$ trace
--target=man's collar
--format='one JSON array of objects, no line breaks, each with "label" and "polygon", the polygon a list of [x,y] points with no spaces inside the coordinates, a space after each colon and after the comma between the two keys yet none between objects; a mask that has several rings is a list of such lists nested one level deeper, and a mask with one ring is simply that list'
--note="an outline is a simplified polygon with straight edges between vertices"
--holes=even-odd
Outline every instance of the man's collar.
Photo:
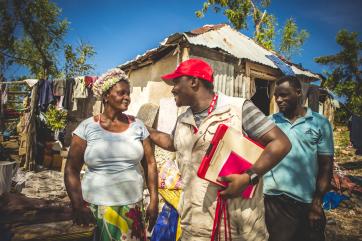
[{"label": "man's collar", "polygon": [[[212,116],[216,114],[221,114],[226,112],[230,110],[230,105],[229,101],[227,101],[228,96],[227,96],[220,92],[216,92],[218,95],[218,99],[216,105],[216,109],[210,113],[210,116]],[[191,107],[188,107],[186,111],[181,115],[183,115],[180,119],[181,122],[192,125],[196,126],[193,113],[191,109]]]},{"label": "man's collar", "polygon": [[191,107],[188,107],[186,111],[182,114],[180,115],[181,119],[180,117],[180,122],[192,125],[192,126],[196,126],[195,120],[193,114],[192,109],[191,111]]},{"label": "man's collar", "polygon": [[[313,118],[313,114],[312,110],[308,107],[307,108],[305,115],[299,118],[310,119],[308,118]],[[285,117],[283,113],[281,112],[277,112],[279,113],[274,114],[284,119],[289,121],[289,119]]]},{"label": "man's collar", "polygon": [[216,94],[218,95],[218,99],[216,105],[216,109],[210,113],[210,116],[217,114],[221,114],[227,112],[231,109],[231,106],[236,106],[240,105],[240,108],[242,108],[243,101],[242,103],[239,98],[237,98],[229,96],[226,95],[221,92],[217,91]]},{"label": "man's collar", "polygon": [[307,119],[308,118],[313,118],[313,113],[311,109],[307,107],[307,111],[304,117]]}]

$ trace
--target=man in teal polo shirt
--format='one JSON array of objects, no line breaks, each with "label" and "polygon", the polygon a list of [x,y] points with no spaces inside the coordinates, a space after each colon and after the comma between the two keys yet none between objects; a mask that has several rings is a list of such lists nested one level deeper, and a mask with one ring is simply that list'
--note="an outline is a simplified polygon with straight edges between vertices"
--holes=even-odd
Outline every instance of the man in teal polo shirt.
[{"label": "man in teal polo shirt", "polygon": [[274,168],[264,175],[264,186],[266,221],[267,228],[270,235],[269,241],[317,241],[324,240],[325,217],[322,207],[322,197],[329,189],[332,175],[334,146],[331,126],[327,119],[310,109],[303,106],[301,101],[302,95],[300,81],[295,77],[291,76],[287,76],[280,79],[276,82],[275,98],[280,111],[270,117],[276,124],[289,138],[292,144],[292,149]]}]

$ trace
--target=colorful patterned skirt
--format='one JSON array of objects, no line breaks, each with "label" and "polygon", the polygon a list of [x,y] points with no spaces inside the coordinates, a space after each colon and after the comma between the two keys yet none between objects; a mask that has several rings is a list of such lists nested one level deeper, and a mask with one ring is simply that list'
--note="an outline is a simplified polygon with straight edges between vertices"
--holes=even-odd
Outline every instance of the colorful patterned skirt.
[{"label": "colorful patterned skirt", "polygon": [[120,206],[106,206],[90,204],[88,205],[96,219],[97,227],[97,239],[101,241],[146,241],[145,216],[145,212],[143,206],[142,201],[138,202],[139,203]]}]

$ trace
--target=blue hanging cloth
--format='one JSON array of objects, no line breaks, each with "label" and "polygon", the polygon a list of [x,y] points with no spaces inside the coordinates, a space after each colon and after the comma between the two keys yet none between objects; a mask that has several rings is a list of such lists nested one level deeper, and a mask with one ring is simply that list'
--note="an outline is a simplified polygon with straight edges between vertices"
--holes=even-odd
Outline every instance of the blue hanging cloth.
[{"label": "blue hanging cloth", "polygon": [[151,241],[174,241],[176,240],[176,236],[178,219],[178,214],[176,209],[171,205],[166,202],[163,207],[161,212],[159,214],[155,225],[153,231],[151,238]]},{"label": "blue hanging cloth", "polygon": [[349,199],[350,198],[342,194],[339,194],[335,192],[331,191],[331,192],[326,193],[323,198],[323,209],[328,210],[337,208],[342,201],[345,200]]}]

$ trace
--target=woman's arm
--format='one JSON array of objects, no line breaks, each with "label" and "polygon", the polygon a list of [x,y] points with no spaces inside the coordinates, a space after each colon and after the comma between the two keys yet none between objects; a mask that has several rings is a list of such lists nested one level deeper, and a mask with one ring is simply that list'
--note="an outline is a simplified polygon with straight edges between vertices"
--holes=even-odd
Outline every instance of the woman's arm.
[{"label": "woman's arm", "polygon": [[74,222],[77,224],[88,224],[93,222],[93,218],[89,208],[85,206],[82,194],[80,178],[80,172],[82,167],[84,163],[84,153],[87,145],[86,141],[75,135],[73,135],[70,148],[69,150],[68,159],[66,163],[64,174],[64,180],[67,192],[69,197],[71,201],[72,206],[74,215]]},{"label": "woman's arm", "polygon": [[156,221],[158,213],[158,190],[157,192],[158,184],[158,176],[156,163],[153,150],[151,144],[150,138],[148,136],[143,142],[144,153],[144,157],[142,161],[142,164],[145,171],[146,180],[150,195],[150,203],[147,209],[147,215],[149,222],[149,230],[153,230],[152,229]]}]

